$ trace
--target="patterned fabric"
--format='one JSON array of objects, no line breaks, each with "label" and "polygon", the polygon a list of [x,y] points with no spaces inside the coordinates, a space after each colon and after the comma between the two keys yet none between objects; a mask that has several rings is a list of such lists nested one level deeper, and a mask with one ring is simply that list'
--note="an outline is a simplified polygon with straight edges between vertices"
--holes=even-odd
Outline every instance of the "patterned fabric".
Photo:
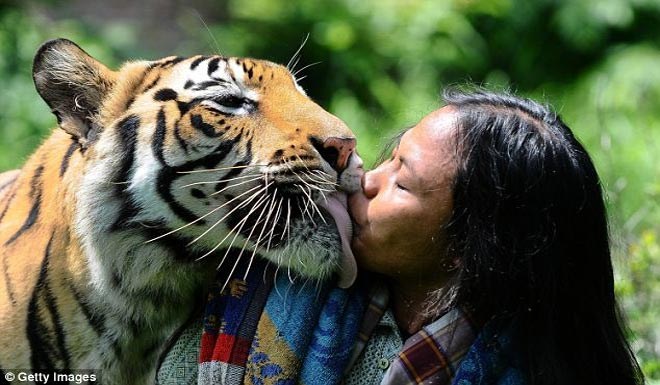
[{"label": "patterned fabric", "polygon": [[[369,287],[368,298],[369,302],[362,320],[358,336],[352,351],[351,357],[347,366],[347,371],[351,369],[358,359],[370,340],[376,327],[380,323],[385,312],[389,301],[389,292],[382,281],[378,280]],[[398,327],[395,326],[398,335]]]},{"label": "patterned fabric", "polygon": [[458,369],[452,385],[524,385],[528,383],[521,369],[522,365],[511,338],[511,330],[500,332],[492,324],[485,326],[469,350]]},{"label": "patterned fabric", "polygon": [[223,292],[224,280],[220,279],[210,290],[204,316],[204,323],[199,356],[198,384],[208,384],[241,383],[245,370],[245,365],[258,320],[268,297],[272,285],[271,270],[268,263],[256,259],[245,281],[238,278],[231,278]]},{"label": "patterned fabric", "polygon": [[198,384],[258,384],[297,384],[314,385],[339,383],[350,357],[366,304],[366,290],[357,286],[347,290],[315,283],[306,284],[298,282],[292,284],[285,275],[273,280],[269,264],[256,261],[245,280],[231,279],[225,291],[221,291],[222,287],[216,285],[210,292],[205,312],[199,357]]},{"label": "patterned fabric", "polygon": [[[354,349],[347,365],[347,372],[343,385],[379,385],[386,370],[402,348],[403,342],[396,323],[391,312],[387,307],[388,290],[382,283],[370,286],[369,297],[369,304],[366,308],[361,327],[358,334],[359,348]],[[201,319],[187,327],[166,355],[158,371],[157,384],[182,385],[191,385],[197,383],[199,364],[200,341],[202,336],[203,324]],[[288,295],[288,291],[282,291],[280,295]]]},{"label": "patterned fabric", "polygon": [[364,312],[366,301],[363,289],[359,286],[346,290],[333,287],[318,288],[304,285],[291,285],[286,277],[280,277],[274,286],[282,290],[272,290],[259,323],[248,360],[246,369],[245,384],[260,385],[285,385],[289,384],[322,385],[338,384],[348,363]]},{"label": "patterned fabric", "polygon": [[177,339],[165,356],[158,370],[156,384],[161,385],[193,385],[198,383],[198,374],[200,343],[203,326],[202,318],[198,318],[186,327]]},{"label": "patterned fabric", "polygon": [[467,352],[476,336],[476,332],[463,311],[457,308],[450,311],[434,322],[424,327],[418,332],[411,336],[405,343],[403,348],[386,373],[381,383],[383,385],[398,384],[450,384],[458,364]]},{"label": "patterned fabric", "polygon": [[366,345],[357,359],[351,366],[344,379],[343,385],[379,385],[392,362],[396,359],[403,346],[403,341],[399,331],[398,326],[390,309],[386,309],[377,325],[375,326],[371,335]]}]

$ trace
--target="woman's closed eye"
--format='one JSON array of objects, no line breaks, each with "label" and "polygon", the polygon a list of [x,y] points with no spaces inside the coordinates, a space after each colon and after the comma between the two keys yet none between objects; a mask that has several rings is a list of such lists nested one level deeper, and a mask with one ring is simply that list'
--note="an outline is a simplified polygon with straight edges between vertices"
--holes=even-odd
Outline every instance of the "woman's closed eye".
[{"label": "woman's closed eye", "polygon": [[401,183],[397,181],[395,184],[396,188],[397,188],[403,191],[409,191],[409,190],[406,186]]}]

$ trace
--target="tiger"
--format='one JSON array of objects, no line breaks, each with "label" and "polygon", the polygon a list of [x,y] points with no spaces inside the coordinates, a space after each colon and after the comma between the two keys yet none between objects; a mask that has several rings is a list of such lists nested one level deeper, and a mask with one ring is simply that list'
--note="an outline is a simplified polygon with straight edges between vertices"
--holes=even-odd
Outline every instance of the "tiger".
[{"label": "tiger", "polygon": [[35,371],[99,369],[103,384],[145,384],[154,382],[157,359],[171,336],[184,323],[219,272],[242,275],[236,268],[238,262],[261,257],[297,276],[309,279],[338,277],[340,285],[350,286],[355,276],[355,265],[347,248],[345,195],[359,188],[362,161],[356,151],[356,137],[346,124],[310,99],[287,67],[264,60],[214,55],[201,55],[125,62],[118,70],[111,70],[67,38],[44,42],[35,55],[32,74],[36,90],[57,118],[57,126],[20,169],[0,174],[0,368],[23,368]]}]

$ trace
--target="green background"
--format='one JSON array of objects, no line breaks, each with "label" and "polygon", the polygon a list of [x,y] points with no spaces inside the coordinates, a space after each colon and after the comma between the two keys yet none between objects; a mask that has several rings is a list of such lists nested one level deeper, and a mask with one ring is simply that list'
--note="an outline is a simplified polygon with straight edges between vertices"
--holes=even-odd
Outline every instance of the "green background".
[{"label": "green background", "polygon": [[30,76],[32,55],[44,40],[66,36],[112,68],[131,58],[154,59],[175,54],[218,53],[231,56],[251,56],[286,63],[309,33],[298,68],[318,62],[298,75],[307,77],[300,82],[312,98],[347,122],[359,137],[359,150],[368,163],[373,162],[386,139],[437,107],[443,86],[471,81],[495,89],[508,89],[553,105],[590,151],[604,182],[610,215],[618,294],[631,329],[630,338],[649,382],[660,385],[660,0],[504,0],[484,1],[342,0],[321,2],[280,0],[168,1],[89,0],[0,2],[0,171],[19,167],[55,124],[55,119],[35,92]]}]

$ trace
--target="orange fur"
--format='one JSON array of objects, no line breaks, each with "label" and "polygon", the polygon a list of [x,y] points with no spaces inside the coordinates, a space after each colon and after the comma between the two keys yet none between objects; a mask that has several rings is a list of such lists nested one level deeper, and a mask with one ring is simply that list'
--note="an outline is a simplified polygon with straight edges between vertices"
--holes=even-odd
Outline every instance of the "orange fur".
[{"label": "orange fur", "polygon": [[[186,222],[180,217],[197,213],[204,199],[216,206],[226,197],[195,190],[195,200],[173,185],[181,176],[177,170],[213,168],[212,160],[233,157],[257,164],[265,164],[281,173],[293,166],[320,171],[308,177],[308,186],[321,175],[334,173],[319,153],[318,142],[334,137],[353,138],[349,129],[337,118],[328,113],[303,94],[286,68],[267,62],[253,59],[201,57],[182,59],[172,57],[153,62],[131,62],[115,72],[98,63],[71,42],[60,40],[46,43],[36,55],[34,77],[39,92],[58,117],[61,126],[35,152],[20,170],[0,174],[0,330],[0,368],[68,369],[102,368],[105,384],[152,383],[156,359],[165,341],[193,310],[195,300],[215,274],[214,267],[222,255],[213,255],[201,263],[192,263],[188,255],[178,255],[171,247],[185,243],[205,230],[192,225],[185,241],[147,243],[156,227],[160,233]],[[204,95],[205,70],[211,80],[224,75],[221,84],[233,83],[230,89],[256,101],[235,108],[235,101],[221,100],[212,108],[185,95]],[[191,255],[207,252],[213,244],[207,237],[189,249]],[[221,88],[207,98],[222,97],[227,91]],[[210,77],[214,66],[224,66],[216,77]],[[209,67],[201,72],[193,72],[196,63]],[[163,211],[162,220],[144,220]],[[220,143],[216,150],[204,154],[204,150]],[[336,172],[326,188],[339,180]],[[155,210],[147,206],[152,203],[160,205]],[[98,197],[107,193],[107,202]],[[155,191],[153,197],[142,191]]]}]

